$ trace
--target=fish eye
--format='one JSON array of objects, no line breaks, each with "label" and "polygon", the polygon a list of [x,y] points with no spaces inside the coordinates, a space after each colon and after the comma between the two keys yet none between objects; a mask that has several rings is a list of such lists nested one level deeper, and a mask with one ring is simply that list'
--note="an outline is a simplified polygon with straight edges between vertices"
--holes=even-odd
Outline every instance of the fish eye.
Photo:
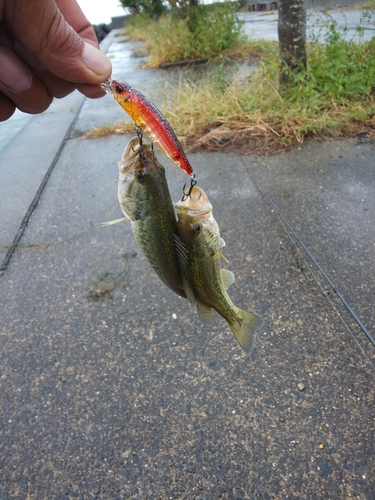
[{"label": "fish eye", "polygon": [[198,223],[193,225],[193,230],[195,234],[199,234],[201,230],[201,225]]},{"label": "fish eye", "polygon": [[136,173],[137,179],[140,183],[143,183],[145,181],[145,177],[143,173],[140,171],[139,171]]},{"label": "fish eye", "polygon": [[124,89],[123,88],[122,86],[118,85],[116,85],[115,88],[116,92],[120,94],[122,93]]}]

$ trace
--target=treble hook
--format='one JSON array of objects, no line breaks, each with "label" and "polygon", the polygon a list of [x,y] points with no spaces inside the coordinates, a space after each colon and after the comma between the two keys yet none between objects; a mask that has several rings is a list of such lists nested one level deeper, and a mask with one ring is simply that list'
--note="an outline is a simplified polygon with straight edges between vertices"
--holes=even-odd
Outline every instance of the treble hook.
[{"label": "treble hook", "polygon": [[193,187],[197,184],[197,180],[195,178],[195,174],[194,171],[191,175],[191,178],[190,183],[191,181],[190,187],[187,193],[185,193],[186,183],[185,184],[183,188],[183,193],[182,200],[180,201],[185,201],[191,194]]},{"label": "treble hook", "polygon": [[147,158],[145,152],[143,147],[142,149],[143,141],[143,135],[141,127],[135,123],[135,127],[136,131],[139,141],[139,146],[140,144],[139,151],[140,159],[142,163],[144,168],[147,168]]},{"label": "treble hook", "polygon": [[139,140],[140,146],[142,146],[143,135],[142,130],[139,125],[135,124],[135,127],[137,135]]}]

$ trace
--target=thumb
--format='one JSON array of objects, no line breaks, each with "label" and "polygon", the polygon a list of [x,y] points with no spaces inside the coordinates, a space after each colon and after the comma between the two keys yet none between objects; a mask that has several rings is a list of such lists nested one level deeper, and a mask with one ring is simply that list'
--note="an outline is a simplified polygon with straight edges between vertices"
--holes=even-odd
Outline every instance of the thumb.
[{"label": "thumb", "polygon": [[107,79],[111,73],[111,64],[108,58],[95,47],[97,43],[95,33],[91,25],[82,12],[75,0],[65,0],[60,11],[55,0],[20,0],[16,2],[9,0],[10,7],[7,14],[6,10],[5,20],[25,48],[35,56],[43,65],[46,69],[61,78],[70,82],[95,84],[100,83]]}]

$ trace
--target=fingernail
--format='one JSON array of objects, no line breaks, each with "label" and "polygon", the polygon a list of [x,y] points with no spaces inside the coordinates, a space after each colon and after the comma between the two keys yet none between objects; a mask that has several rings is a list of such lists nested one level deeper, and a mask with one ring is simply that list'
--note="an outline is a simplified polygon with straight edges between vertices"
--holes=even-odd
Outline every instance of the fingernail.
[{"label": "fingernail", "polygon": [[86,42],[85,43],[84,49],[82,57],[84,63],[87,68],[95,73],[100,76],[107,75],[111,73],[112,69],[111,63],[107,57],[97,49],[91,45]]},{"label": "fingernail", "polygon": [[25,91],[32,85],[32,76],[30,71],[10,49],[4,47],[0,47],[0,82],[5,86],[14,92],[20,92]]}]

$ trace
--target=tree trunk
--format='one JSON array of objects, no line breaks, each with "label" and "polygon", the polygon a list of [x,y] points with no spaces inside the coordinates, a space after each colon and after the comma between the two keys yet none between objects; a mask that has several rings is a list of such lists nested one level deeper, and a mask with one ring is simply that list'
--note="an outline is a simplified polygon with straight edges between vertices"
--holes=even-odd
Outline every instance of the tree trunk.
[{"label": "tree trunk", "polygon": [[278,5],[278,28],[279,46],[281,58],[280,77],[280,84],[284,86],[290,84],[291,74],[297,72],[306,67],[306,5],[305,0],[279,0]]}]

